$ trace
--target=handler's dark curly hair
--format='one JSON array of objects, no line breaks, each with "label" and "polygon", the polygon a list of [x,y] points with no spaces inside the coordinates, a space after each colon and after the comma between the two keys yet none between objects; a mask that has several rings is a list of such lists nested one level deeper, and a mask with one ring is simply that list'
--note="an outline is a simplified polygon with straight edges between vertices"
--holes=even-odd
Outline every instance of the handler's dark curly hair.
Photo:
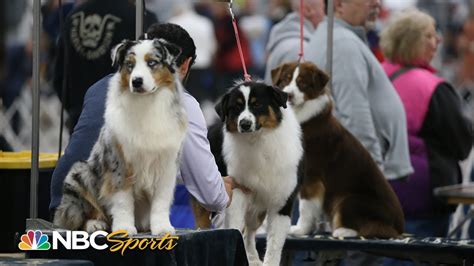
[{"label": "handler's dark curly hair", "polygon": [[176,60],[176,65],[180,67],[187,58],[192,57],[190,64],[190,66],[194,63],[196,56],[196,47],[193,40],[187,31],[180,26],[175,24],[169,23],[162,23],[164,24],[155,23],[150,26],[147,31],[147,39],[161,38],[180,47],[182,49],[180,54]]}]

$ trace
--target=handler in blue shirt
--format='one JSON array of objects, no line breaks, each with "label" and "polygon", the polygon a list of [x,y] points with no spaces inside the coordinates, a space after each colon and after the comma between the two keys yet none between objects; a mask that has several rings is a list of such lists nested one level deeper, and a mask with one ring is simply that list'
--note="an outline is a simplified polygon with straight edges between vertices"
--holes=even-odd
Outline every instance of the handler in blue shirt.
[{"label": "handler in blue shirt", "polygon": [[[230,177],[222,178],[211,152],[207,136],[207,129],[204,117],[197,101],[188,93],[184,91],[183,104],[188,116],[188,129],[181,154],[180,171],[178,175],[178,183],[182,183],[194,198],[209,211],[221,212],[230,204],[232,197],[232,190],[236,185]],[[72,165],[79,160],[87,160],[104,123],[105,104],[108,85],[112,73],[99,81],[89,88],[85,96],[82,112],[64,154],[59,161],[52,177],[50,210],[52,214],[61,201],[63,184],[65,178]],[[162,38],[181,47],[182,51],[176,62],[181,79],[183,80],[196,57],[194,41],[184,29],[175,24],[169,23],[165,24],[153,24],[147,31],[148,38]],[[189,206],[177,206],[175,199],[175,204],[172,208],[171,221],[175,227],[192,227],[188,219],[181,216],[186,213],[190,215]],[[184,194],[178,184],[177,193]]]}]

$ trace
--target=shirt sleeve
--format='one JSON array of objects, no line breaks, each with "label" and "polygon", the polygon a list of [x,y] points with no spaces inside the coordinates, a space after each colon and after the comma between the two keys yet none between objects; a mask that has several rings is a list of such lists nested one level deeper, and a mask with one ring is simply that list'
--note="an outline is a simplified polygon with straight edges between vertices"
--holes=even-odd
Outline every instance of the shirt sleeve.
[{"label": "shirt sleeve", "polygon": [[332,92],[336,103],[335,114],[344,127],[350,131],[362,144],[369,152],[381,170],[383,170],[383,161],[380,144],[377,135],[372,115],[368,92],[370,69],[361,51],[353,48],[359,46],[351,40],[336,43],[334,58],[333,85]]},{"label": "shirt sleeve", "polygon": [[213,155],[210,150],[210,145],[207,136],[207,127],[201,110],[197,101],[189,95],[185,94],[183,99],[188,118],[188,128],[186,137],[183,146],[180,170],[181,177],[184,184],[191,195],[207,209],[210,211],[221,211],[225,209],[229,198],[225,189],[223,180],[219,172]]},{"label": "shirt sleeve", "polygon": [[82,160],[87,160],[94,145],[98,138],[102,126],[104,122],[103,116],[105,112],[105,101],[109,78],[104,78],[90,87],[85,96],[83,108],[80,117],[63,155],[60,159],[52,175],[51,188],[51,195],[50,210],[54,210],[60,203],[62,195],[63,182],[69,170],[75,162]]},{"label": "shirt sleeve", "polygon": [[427,114],[426,115],[421,132],[422,136],[431,144],[437,147],[439,151],[443,151],[446,155],[459,161],[463,160],[469,155],[473,142],[473,134],[472,125],[468,119],[463,115],[461,107],[461,99],[454,89],[450,84],[443,82],[438,85],[431,98]]}]

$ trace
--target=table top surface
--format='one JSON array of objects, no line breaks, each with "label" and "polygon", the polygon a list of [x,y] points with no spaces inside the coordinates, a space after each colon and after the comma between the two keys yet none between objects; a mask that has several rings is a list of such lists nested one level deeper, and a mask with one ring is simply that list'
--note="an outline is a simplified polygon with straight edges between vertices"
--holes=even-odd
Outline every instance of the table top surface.
[{"label": "table top surface", "polygon": [[441,197],[460,197],[470,199],[474,199],[474,183],[471,183],[467,184],[461,184],[449,186],[440,187],[435,189],[434,192],[435,195]]}]

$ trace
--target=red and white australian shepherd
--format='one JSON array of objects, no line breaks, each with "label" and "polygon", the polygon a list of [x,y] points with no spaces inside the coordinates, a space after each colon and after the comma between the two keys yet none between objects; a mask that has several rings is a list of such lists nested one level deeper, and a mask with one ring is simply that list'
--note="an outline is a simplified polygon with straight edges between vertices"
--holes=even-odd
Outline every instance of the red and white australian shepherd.
[{"label": "red and white australian shepherd", "polygon": [[404,216],[398,199],[369,153],[355,137],[339,123],[332,114],[333,103],[329,91],[326,87],[329,77],[310,62],[299,64],[295,62],[281,65],[272,71],[273,84],[289,94],[289,101],[295,112],[303,132],[304,157],[302,163],[302,182],[299,192],[299,207],[300,215],[297,225],[291,227],[291,234],[300,235],[309,234],[314,228],[316,221],[323,213],[328,217],[333,230],[332,234],[336,237],[347,237],[356,236],[389,238],[398,236],[404,231]]}]

